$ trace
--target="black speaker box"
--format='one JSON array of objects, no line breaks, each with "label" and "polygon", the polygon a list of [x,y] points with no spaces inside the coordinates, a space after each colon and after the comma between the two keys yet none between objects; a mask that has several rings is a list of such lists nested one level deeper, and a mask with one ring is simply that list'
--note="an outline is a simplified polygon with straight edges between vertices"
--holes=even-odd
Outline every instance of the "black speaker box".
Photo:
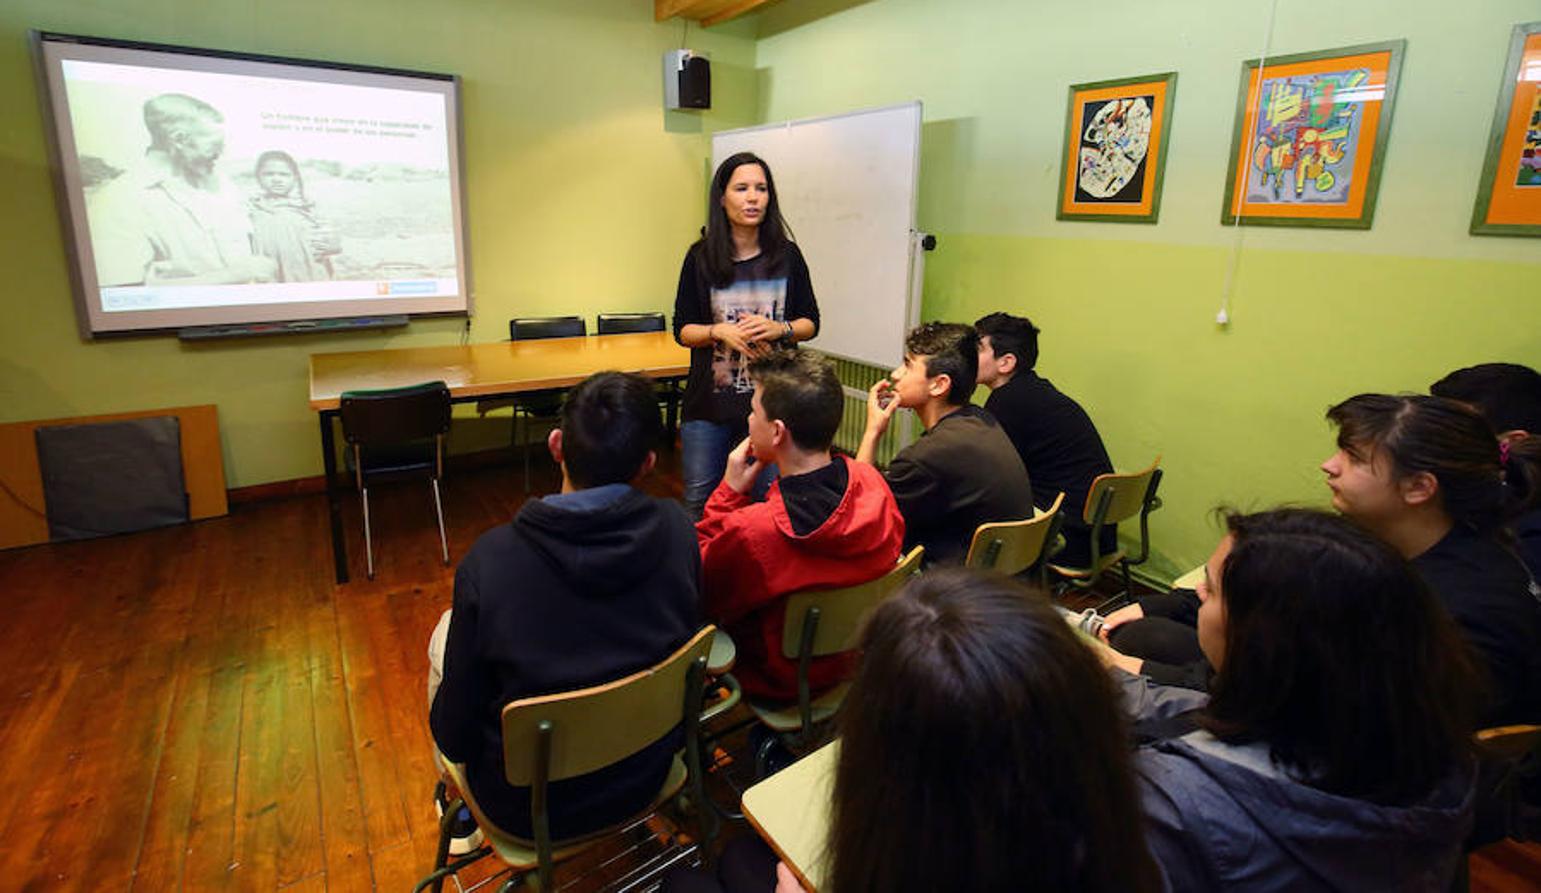
[{"label": "black speaker box", "polygon": [[711,109],[711,78],[709,61],[705,57],[697,55],[686,59],[678,75],[678,86],[679,106],[683,108],[700,109]]}]

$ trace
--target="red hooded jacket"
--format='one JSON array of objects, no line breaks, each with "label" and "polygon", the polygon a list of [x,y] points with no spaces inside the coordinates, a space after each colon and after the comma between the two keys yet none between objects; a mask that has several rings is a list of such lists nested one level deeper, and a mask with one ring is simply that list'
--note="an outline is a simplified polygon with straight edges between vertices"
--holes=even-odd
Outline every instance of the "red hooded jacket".
[{"label": "red hooded jacket", "polygon": [[[706,615],[720,623],[733,637],[738,654],[733,673],[746,695],[770,701],[793,701],[797,695],[795,661],[781,656],[785,597],[803,590],[841,588],[875,579],[896,566],[904,540],[904,521],[883,476],[872,466],[836,456],[834,461],[847,463],[848,485],[839,505],[825,522],[806,536],[795,535],[777,481],[761,503],[720,483],[708,501],[696,529],[702,552],[702,590]],[[832,655],[811,662],[809,687],[817,693],[843,680],[851,669],[849,655]]]}]

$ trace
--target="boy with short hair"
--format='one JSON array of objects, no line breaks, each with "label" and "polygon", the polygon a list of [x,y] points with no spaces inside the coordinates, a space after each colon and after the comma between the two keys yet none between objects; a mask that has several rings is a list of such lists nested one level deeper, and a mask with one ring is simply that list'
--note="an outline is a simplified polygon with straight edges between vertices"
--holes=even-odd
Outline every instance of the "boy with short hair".
[{"label": "boy with short hair", "polygon": [[[504,777],[500,710],[518,698],[574,690],[619,679],[668,657],[702,626],[698,604],[699,558],[690,522],[678,502],[650,497],[635,486],[654,466],[662,429],[652,382],[637,375],[603,371],[570,390],[547,444],[564,477],[561,493],[526,501],[512,522],[486,531],[456,569],[453,609],[445,612],[430,642],[430,726],[439,750],[452,761],[465,764],[471,791],[491,821],[510,833],[530,837],[530,789],[510,787]],[[550,785],[550,836],[561,840],[605,827],[644,809],[660,788],[683,738],[678,729],[616,765]]]},{"label": "boy with short hair", "polygon": [[[904,520],[883,478],[874,468],[832,454],[832,443],[841,420],[845,396],[832,362],[806,351],[781,351],[753,361],[748,370],[754,383],[747,437],[729,455],[723,479],[709,498],[697,530],[702,553],[704,597],[707,613],[731,633],[738,651],[734,674],[746,694],[769,701],[789,701],[797,698],[797,665],[781,655],[786,597],[800,590],[840,588],[874,579],[895,568],[904,536]],[[810,688],[817,693],[842,680],[850,669],[846,654],[814,659],[809,669]],[[781,475],[761,502],[750,496],[759,469],[773,462]]]},{"label": "boy with short hair", "polygon": [[926,433],[895,456],[884,475],[906,520],[906,548],[924,544],[928,563],[963,560],[979,524],[1033,517],[1032,489],[1023,462],[1000,425],[987,411],[968,402],[975,386],[978,366],[978,338],[972,326],[934,322],[919,326],[908,334],[903,364],[869,390],[867,421],[857,459],[870,464],[874,461],[877,443],[900,406],[914,410]]},{"label": "boy with short hair", "polygon": [[[1035,371],[1040,330],[1025,318],[998,312],[982,317],[974,326],[979,335],[979,382],[992,390],[984,406],[999,422],[1017,450],[1032,481],[1035,506],[1046,510],[1060,492],[1065,492],[1063,533],[1066,547],[1053,559],[1058,566],[1087,567],[1091,560],[1090,531],[1083,514],[1088,492],[1096,476],[1114,471],[1097,429],[1083,408]],[[1112,554],[1118,547],[1116,525],[1104,525],[1099,542],[1102,555]]]}]

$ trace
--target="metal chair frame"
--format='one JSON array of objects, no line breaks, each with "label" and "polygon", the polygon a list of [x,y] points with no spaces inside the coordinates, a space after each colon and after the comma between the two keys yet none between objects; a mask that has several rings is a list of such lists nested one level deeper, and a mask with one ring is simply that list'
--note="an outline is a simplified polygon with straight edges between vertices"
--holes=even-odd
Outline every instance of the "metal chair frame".
[{"label": "metal chair frame", "polygon": [[[693,650],[700,651],[686,666],[680,719],[685,731],[684,763],[687,776],[679,790],[669,795],[670,799],[686,794],[697,804],[707,803],[702,770],[700,718],[707,657],[701,646],[703,635],[709,639],[712,628],[707,626],[663,661],[616,682],[577,691],[516,701],[504,708],[506,731],[510,711],[525,707],[530,701],[568,702],[591,699],[624,686],[647,682]],[[530,809],[535,858],[534,870],[540,890],[551,890],[557,845],[576,846],[605,839],[627,826],[627,822],[564,842],[551,839],[549,816],[549,785],[562,778],[553,778],[555,722],[544,717],[535,724],[535,758],[529,783],[531,794]],[[468,791],[462,790],[443,812],[433,871],[415,885],[413,893],[419,893],[431,887],[435,893],[441,893],[444,879],[496,851],[488,844],[452,862],[447,858],[455,818],[464,806],[480,817],[481,811]],[[717,830],[712,810],[700,806],[696,810],[699,850],[709,862],[709,849]],[[500,889],[504,893],[514,890],[532,873],[526,865],[512,865],[515,870]],[[510,766],[510,784],[523,783]],[[640,815],[652,814],[656,802]]]},{"label": "metal chair frame", "polygon": [[[356,486],[360,494],[362,519],[366,544],[366,567],[368,579],[374,579],[372,532],[368,480],[372,476],[386,476],[425,470],[418,462],[401,469],[382,469],[371,472],[366,459],[368,448],[410,443],[432,436],[434,442],[430,481],[443,562],[447,567],[449,559],[440,485],[444,466],[444,441],[450,425],[451,411],[450,393],[443,381],[391,389],[344,392],[340,397],[339,412],[354,468]],[[368,429],[374,427],[360,412],[389,413],[391,403],[402,403],[417,412],[416,426],[410,426],[396,438],[381,439],[381,435]]]},{"label": "metal chair frame", "polygon": [[[1117,562],[1122,572],[1123,590],[1101,603],[1096,612],[1101,613],[1133,597],[1131,567],[1142,564],[1149,559],[1150,543],[1148,524],[1148,515],[1163,505],[1157,494],[1163,475],[1159,456],[1150,470],[1151,476],[1142,498],[1139,512],[1140,548],[1136,558],[1123,553]],[[1090,561],[1086,567],[1090,572],[1083,576],[1065,576],[1055,584],[1057,595],[1072,590],[1089,590],[1095,585],[1104,571],[1100,535],[1115,494],[1115,487],[1103,487],[1090,518]],[[1110,475],[1118,478],[1126,475]]]}]

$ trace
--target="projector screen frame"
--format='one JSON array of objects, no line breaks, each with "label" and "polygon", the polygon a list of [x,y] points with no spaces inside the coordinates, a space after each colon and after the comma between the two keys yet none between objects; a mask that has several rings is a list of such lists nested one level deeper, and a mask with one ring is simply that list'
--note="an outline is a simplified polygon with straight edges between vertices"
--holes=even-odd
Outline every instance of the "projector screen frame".
[{"label": "projector screen frame", "polygon": [[[82,340],[175,333],[194,326],[223,326],[347,319],[404,313],[409,319],[466,316],[475,314],[465,167],[465,144],[460,75],[371,65],[129,40],[32,29],[28,32],[35,64],[35,78],[79,330]],[[83,187],[66,172],[66,148],[61,136],[68,128],[73,149],[73,123],[60,122],[59,116],[69,114],[61,63],[50,61],[46,49],[49,44],[95,47],[235,62],[408,79],[442,84],[446,110],[445,121],[454,131],[446,136],[451,213],[459,294],[435,297],[435,301],[451,300],[462,306],[423,309],[419,300],[405,307],[401,298],[259,303],[190,308],[179,311],[182,318],[154,324],[134,324],[145,312],[125,311],[119,325],[104,325],[100,289],[92,289],[96,279],[92,256],[81,253],[82,243],[91,250]],[[147,311],[162,316],[177,311]],[[71,158],[78,163],[78,150]]]}]

